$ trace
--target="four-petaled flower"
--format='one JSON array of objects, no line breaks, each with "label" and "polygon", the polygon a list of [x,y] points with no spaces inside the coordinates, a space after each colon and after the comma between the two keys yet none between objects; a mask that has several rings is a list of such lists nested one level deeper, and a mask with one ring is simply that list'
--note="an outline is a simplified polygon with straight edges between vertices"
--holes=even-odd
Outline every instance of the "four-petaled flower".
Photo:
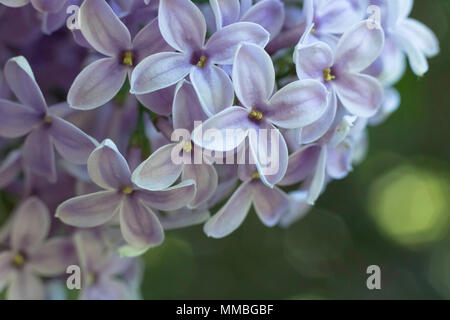
[{"label": "four-petaled flower", "polygon": [[89,155],[98,143],[72,124],[61,118],[60,114],[67,108],[65,103],[48,108],[42,93],[37,84],[30,66],[25,58],[21,56],[9,60],[5,67],[5,78],[10,88],[15,94],[21,104],[2,99],[0,99],[0,136],[11,138],[21,137],[27,135],[23,148],[23,164],[34,172],[47,178],[51,181],[55,181],[57,177],[54,150],[54,146],[59,154],[67,160],[76,164],[85,164]]},{"label": "four-petaled flower", "polygon": [[187,180],[175,186],[161,190],[151,191],[139,188],[132,183],[131,178],[132,174],[124,157],[120,154],[112,140],[107,139],[93,151],[88,160],[88,172],[93,182],[104,191],[94,193],[73,198],[66,201],[59,206],[56,211],[56,216],[67,224],[82,228],[101,226],[111,221],[118,213],[121,231],[124,238],[133,248],[144,249],[161,244],[164,238],[163,228],[154,210],[170,211],[182,208],[190,202],[195,197],[195,181]]},{"label": "four-petaled flower", "polygon": [[[252,44],[242,44],[237,53],[233,67],[233,83],[237,97],[243,106],[236,106],[230,107],[210,118],[193,131],[193,141],[198,145],[206,149],[224,152],[236,149],[248,136],[251,153],[263,182],[272,187],[283,178],[287,168],[288,152],[285,140],[277,128],[296,129],[310,124],[319,119],[325,111],[327,104],[327,94],[325,86],[315,80],[305,80],[292,82],[274,94],[275,82],[275,72],[270,56],[259,46]],[[209,130],[215,130],[221,133],[222,140],[210,139],[205,139],[203,135]],[[273,160],[269,167],[268,158]],[[233,130],[231,138],[228,130]]]}]

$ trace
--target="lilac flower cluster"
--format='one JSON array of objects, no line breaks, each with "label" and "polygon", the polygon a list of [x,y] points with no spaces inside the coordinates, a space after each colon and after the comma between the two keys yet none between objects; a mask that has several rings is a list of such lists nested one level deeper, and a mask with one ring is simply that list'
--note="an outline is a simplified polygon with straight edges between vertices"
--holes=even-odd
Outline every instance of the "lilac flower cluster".
[{"label": "lilac flower cluster", "polygon": [[[0,0],[0,60],[4,67],[0,74],[0,194],[12,200],[13,211],[0,229],[0,293],[5,287],[8,299],[41,299],[55,297],[50,288],[53,282],[65,288],[68,267],[77,266],[81,269],[81,299],[138,299],[141,268],[138,256],[163,242],[165,230],[203,224],[206,236],[221,238],[228,236],[243,223],[252,206],[262,223],[269,227],[288,226],[305,215],[331,181],[346,178],[355,163],[362,161],[367,147],[367,127],[383,122],[400,105],[400,98],[393,86],[404,75],[407,59],[414,73],[421,77],[428,69],[427,58],[439,54],[439,42],[425,25],[409,17],[414,0],[314,0],[292,1],[270,0],[211,0],[207,3],[188,0]],[[207,137],[207,132],[215,132],[216,138]],[[267,159],[277,166],[267,166]]]}]

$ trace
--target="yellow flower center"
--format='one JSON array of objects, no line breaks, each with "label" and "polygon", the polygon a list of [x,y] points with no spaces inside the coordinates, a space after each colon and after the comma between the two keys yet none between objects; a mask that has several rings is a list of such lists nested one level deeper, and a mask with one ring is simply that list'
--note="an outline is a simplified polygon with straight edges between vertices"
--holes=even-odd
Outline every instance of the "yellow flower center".
[{"label": "yellow flower center", "polygon": [[205,67],[207,62],[207,58],[206,57],[202,55],[196,65],[196,66],[200,68],[204,68]]},{"label": "yellow flower center", "polygon": [[253,109],[250,113],[249,116],[250,119],[261,120],[263,119],[263,115],[262,112],[261,112],[257,110]]},{"label": "yellow flower center", "polygon": [[89,273],[87,276],[86,281],[88,286],[93,285],[96,281],[96,275],[93,273]]},{"label": "yellow flower center", "polygon": [[17,267],[21,267],[23,266],[25,262],[25,258],[22,254],[18,253],[13,257],[12,263]]},{"label": "yellow flower center", "polygon": [[260,174],[257,172],[256,172],[252,175],[252,179],[260,179]]},{"label": "yellow flower center", "polygon": [[183,148],[183,150],[187,153],[191,152],[193,148],[192,142],[191,141],[187,141],[189,142],[186,142]]},{"label": "yellow flower center", "polygon": [[125,51],[123,55],[123,59],[122,61],[123,65],[130,67],[134,66],[133,65],[133,52],[131,51]]},{"label": "yellow flower center", "polygon": [[127,186],[123,187],[122,190],[123,194],[128,195],[130,195],[133,191],[133,189],[131,187]]},{"label": "yellow flower center", "polygon": [[331,68],[326,68],[325,70],[324,68],[323,74],[323,78],[325,82],[328,82],[334,80],[336,77],[335,76],[331,74]]},{"label": "yellow flower center", "polygon": [[310,34],[315,35],[316,34],[316,30],[317,29],[313,28],[310,30]]},{"label": "yellow flower center", "polygon": [[46,124],[50,124],[52,123],[52,119],[51,117],[47,115],[47,116],[44,117],[44,123]]}]

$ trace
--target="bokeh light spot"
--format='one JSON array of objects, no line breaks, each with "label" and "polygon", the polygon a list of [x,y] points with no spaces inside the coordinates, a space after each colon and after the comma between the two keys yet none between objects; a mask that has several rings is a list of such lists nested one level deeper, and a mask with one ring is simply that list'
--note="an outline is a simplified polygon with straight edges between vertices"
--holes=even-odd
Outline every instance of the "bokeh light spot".
[{"label": "bokeh light spot", "polygon": [[374,182],[370,189],[369,199],[368,203],[370,212],[379,229],[391,239],[400,244],[409,247],[417,247],[431,243],[441,238],[447,226],[449,209],[448,196],[449,189],[445,177],[423,169],[405,165],[396,168]]}]

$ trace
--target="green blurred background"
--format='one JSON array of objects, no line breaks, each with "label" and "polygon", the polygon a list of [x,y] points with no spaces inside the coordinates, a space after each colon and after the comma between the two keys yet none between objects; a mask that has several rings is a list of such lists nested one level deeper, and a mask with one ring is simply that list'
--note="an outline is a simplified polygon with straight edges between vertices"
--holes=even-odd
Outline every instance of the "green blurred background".
[{"label": "green blurred background", "polygon": [[[412,16],[435,30],[441,42],[441,54],[430,61],[430,71],[420,79],[409,70],[397,87],[402,97],[401,108],[380,126],[370,128],[370,148],[366,160],[345,179],[331,183],[310,214],[288,229],[270,229],[263,226],[254,213],[250,214],[241,228],[226,239],[216,240],[207,238],[199,227],[167,232],[167,239],[161,247],[151,250],[143,257],[146,267],[142,291],[145,299],[450,299],[450,226],[449,147],[450,127],[449,123],[450,79],[449,43],[450,1],[446,0],[416,1]],[[368,290],[366,286],[366,270],[369,265],[378,265],[381,269],[381,290]]]}]

